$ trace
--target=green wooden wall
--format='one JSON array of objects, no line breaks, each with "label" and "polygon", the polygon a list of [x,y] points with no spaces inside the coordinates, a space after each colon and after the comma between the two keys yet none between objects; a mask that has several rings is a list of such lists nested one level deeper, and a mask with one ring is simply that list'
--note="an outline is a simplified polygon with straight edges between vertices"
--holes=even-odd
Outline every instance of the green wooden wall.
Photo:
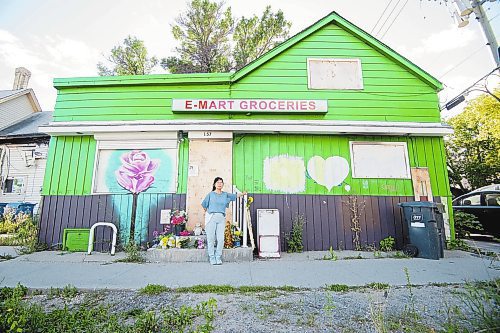
[{"label": "green wooden wall", "polygon": [[[95,78],[56,80],[58,95],[53,117],[55,121],[143,120],[194,119],[311,119],[440,122],[437,92],[432,87],[395,61],[381,53],[353,35],[334,24],[330,24],[312,34],[242,78],[236,82],[230,82],[230,74],[205,74],[205,84],[200,73],[194,82],[190,76],[185,76],[184,82],[178,75],[161,75],[141,76],[137,78],[125,77],[117,79],[101,77]],[[324,115],[253,114],[249,116],[242,114],[192,114],[186,113],[176,114],[171,111],[172,99],[225,98],[310,99],[328,99],[328,113]],[[361,58],[364,86],[364,90],[309,90],[307,86],[307,57],[326,58]]]},{"label": "green wooden wall", "polygon": [[[231,91],[231,98],[321,99],[328,99],[328,113],[321,119],[342,120],[403,121],[440,122],[438,97],[435,90],[399,64],[334,24],[330,24],[282,53],[233,85]],[[307,90],[307,58],[357,58],[361,59],[364,86],[364,90]]]},{"label": "green wooden wall", "polygon": [[[320,156],[326,159],[331,156],[339,156],[345,158],[351,165],[350,158],[349,141],[391,141],[406,142],[408,148],[410,167],[428,167],[429,171],[433,196],[450,196],[447,172],[445,167],[443,139],[436,137],[397,137],[375,136],[337,136],[315,135],[245,135],[235,138],[233,153],[233,181],[238,188],[253,193],[281,193],[268,190],[264,184],[263,162],[266,158],[282,155],[295,156],[303,158],[305,163],[313,156]],[[306,178],[306,190],[302,194],[364,195],[385,196],[413,196],[412,180],[408,179],[361,179],[351,178],[351,169],[344,183],[350,184],[350,191],[346,190],[344,186],[337,186],[328,191],[325,186],[319,185],[310,178]]]},{"label": "green wooden wall", "polygon": [[[42,195],[86,195],[91,194],[92,181],[95,157],[96,146],[96,142],[92,136],[60,136],[51,138],[42,192]],[[186,193],[187,183],[188,157],[188,140],[182,140],[179,145],[178,158],[178,188],[177,193]]]}]

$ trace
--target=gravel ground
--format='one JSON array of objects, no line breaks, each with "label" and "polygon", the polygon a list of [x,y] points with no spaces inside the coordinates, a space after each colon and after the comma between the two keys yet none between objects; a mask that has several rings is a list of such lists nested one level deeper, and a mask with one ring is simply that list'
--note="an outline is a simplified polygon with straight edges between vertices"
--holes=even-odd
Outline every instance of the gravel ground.
[{"label": "gravel ground", "polygon": [[[445,286],[429,286],[411,287],[411,293],[407,286],[380,290],[364,288],[342,292],[334,292],[323,289],[302,290],[293,292],[276,290],[250,293],[235,293],[227,294],[166,292],[153,296],[141,294],[136,291],[111,291],[107,290],[93,291],[81,291],[74,297],[70,299],[49,296],[47,291],[40,295],[30,296],[29,301],[44,306],[48,311],[65,306],[74,307],[84,303],[101,304],[110,306],[111,311],[124,312],[139,308],[146,310],[157,310],[163,305],[178,307],[183,305],[194,306],[213,297],[217,302],[217,314],[214,322],[215,332],[355,332],[376,332],[376,315],[371,313],[383,313],[385,324],[392,318],[393,326],[391,331],[398,332],[401,328],[399,322],[409,325],[408,313],[404,314],[405,310],[419,314],[419,321],[427,328],[441,330],[455,307],[459,308],[466,316],[470,315],[459,295],[465,291],[463,285],[449,285]],[[470,326],[470,323],[460,321],[461,325]],[[456,316],[451,315],[457,323]]]}]

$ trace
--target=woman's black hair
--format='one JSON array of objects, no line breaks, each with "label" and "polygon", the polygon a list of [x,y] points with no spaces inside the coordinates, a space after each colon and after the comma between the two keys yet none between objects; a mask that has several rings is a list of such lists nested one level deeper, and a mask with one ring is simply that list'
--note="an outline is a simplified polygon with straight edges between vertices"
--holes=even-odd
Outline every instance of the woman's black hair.
[{"label": "woman's black hair", "polygon": [[212,191],[215,191],[216,190],[216,186],[215,185],[219,180],[223,182],[223,179],[221,177],[217,177],[214,179]]}]

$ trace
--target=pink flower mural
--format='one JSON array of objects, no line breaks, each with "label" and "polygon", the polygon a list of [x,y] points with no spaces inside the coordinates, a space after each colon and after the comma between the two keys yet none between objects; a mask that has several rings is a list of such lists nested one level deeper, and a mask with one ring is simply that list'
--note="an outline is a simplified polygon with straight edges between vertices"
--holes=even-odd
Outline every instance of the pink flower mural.
[{"label": "pink flower mural", "polygon": [[146,190],[153,184],[155,179],[153,175],[159,165],[159,161],[150,159],[148,154],[140,150],[132,150],[131,152],[125,153],[120,157],[122,164],[119,169],[115,171],[116,179],[120,186],[132,193],[132,208],[130,226],[129,242],[135,243],[135,225],[138,194]]},{"label": "pink flower mural", "polygon": [[135,194],[140,193],[146,190],[153,184],[155,179],[153,175],[159,165],[159,161],[150,159],[147,153],[140,150],[133,150],[124,154],[120,157],[122,164],[120,167],[115,173],[117,181],[123,188]]}]

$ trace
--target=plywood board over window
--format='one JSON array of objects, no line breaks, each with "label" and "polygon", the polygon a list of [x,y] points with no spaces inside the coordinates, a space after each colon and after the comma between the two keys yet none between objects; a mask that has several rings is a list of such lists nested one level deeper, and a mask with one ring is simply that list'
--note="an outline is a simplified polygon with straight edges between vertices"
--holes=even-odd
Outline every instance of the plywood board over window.
[{"label": "plywood board over window", "polygon": [[327,89],[350,90],[359,90],[363,89],[363,81],[361,63],[360,59],[308,58],[307,60],[308,82],[308,89]]},{"label": "plywood board over window", "polygon": [[177,143],[176,139],[164,140],[144,140],[124,141],[110,140],[98,141],[97,148],[93,182],[93,194],[125,194],[130,192],[137,193],[175,193],[177,188]]},{"label": "plywood board over window", "polygon": [[382,178],[409,179],[411,178],[407,146],[405,142],[350,142],[352,174],[353,178]]}]

